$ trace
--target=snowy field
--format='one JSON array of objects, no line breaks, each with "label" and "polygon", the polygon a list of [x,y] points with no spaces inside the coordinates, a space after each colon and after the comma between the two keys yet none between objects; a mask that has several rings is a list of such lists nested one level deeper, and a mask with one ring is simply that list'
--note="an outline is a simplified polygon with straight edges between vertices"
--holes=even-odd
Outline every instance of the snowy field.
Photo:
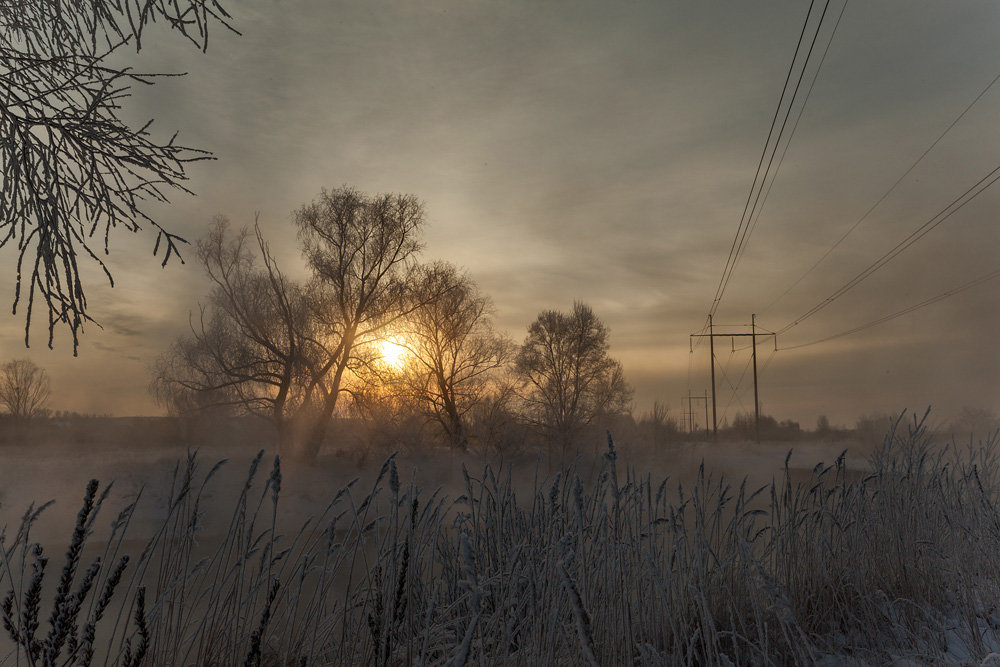
[{"label": "snowy field", "polygon": [[[472,454],[403,451],[388,460],[372,451],[364,462],[332,447],[312,466],[275,461],[271,451],[256,459],[255,433],[207,441],[191,460],[180,437],[165,442],[137,429],[107,440],[80,436],[4,444],[0,483],[0,520],[5,524],[2,584],[4,623],[1,664],[88,664],[110,658],[107,664],[829,664],[1000,664],[1000,515],[997,510],[1000,471],[992,448],[945,448],[913,423],[875,449],[848,442],[677,444],[652,450],[624,440],[550,470],[546,458],[528,452],[506,461]],[[22,520],[29,503],[56,500],[26,530]],[[90,512],[79,510],[90,478],[100,479]]]}]

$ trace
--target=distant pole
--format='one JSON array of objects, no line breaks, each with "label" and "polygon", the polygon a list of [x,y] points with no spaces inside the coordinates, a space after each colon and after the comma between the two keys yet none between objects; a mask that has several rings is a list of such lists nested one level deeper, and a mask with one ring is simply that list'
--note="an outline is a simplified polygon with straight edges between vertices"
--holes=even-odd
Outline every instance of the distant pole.
[{"label": "distant pole", "polygon": [[705,416],[706,422],[705,420],[706,438],[709,434],[708,427],[708,401],[707,390],[704,394],[705,410]]},{"label": "distant pole", "polygon": [[755,411],[755,431],[757,444],[760,444],[760,422],[759,399],[758,388],[757,365],[756,331],[755,328],[755,314],[752,314],[752,330],[751,334],[752,340],[753,375],[754,383]]},{"label": "distant pole", "polygon": [[714,340],[713,329],[713,319],[711,314],[709,314],[709,331],[710,347],[711,367],[712,401],[713,440],[717,440],[717,408],[716,393],[715,370]]},{"label": "distant pole", "polygon": [[[708,316],[708,327],[709,333],[696,333],[690,334],[690,339],[708,337],[710,342],[712,397],[712,438],[717,441],[718,433],[717,396],[715,366],[714,337],[730,337],[735,352],[735,337],[752,337],[752,350],[755,415],[755,430],[758,443],[760,442],[760,416],[756,336],[756,315],[752,315],[751,332],[715,333],[712,314]],[[775,348],[777,348],[775,333],[763,329],[762,335],[775,337]],[[706,432],[707,430],[707,403],[706,399]],[[689,404],[689,412],[693,414],[693,409]],[[693,350],[693,341],[691,345]]]},{"label": "distant pole", "polygon": [[688,428],[688,433],[692,435],[694,428],[693,415],[692,398],[691,394],[689,389],[688,398]]}]

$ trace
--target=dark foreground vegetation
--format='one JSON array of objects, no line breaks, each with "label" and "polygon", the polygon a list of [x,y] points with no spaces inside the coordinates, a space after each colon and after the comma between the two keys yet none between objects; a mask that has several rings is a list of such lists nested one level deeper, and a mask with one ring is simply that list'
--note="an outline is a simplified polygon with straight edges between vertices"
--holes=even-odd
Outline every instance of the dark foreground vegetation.
[{"label": "dark foreground vegetation", "polygon": [[[921,421],[897,427],[871,452],[866,472],[847,467],[844,457],[799,474],[785,462],[784,473],[762,488],[700,470],[691,483],[656,479],[623,466],[611,439],[595,473],[582,460],[531,484],[528,495],[509,467],[462,468],[461,491],[452,500],[441,489],[423,488],[389,457],[369,487],[353,483],[331,493],[326,509],[315,516],[282,517],[282,467],[256,456],[242,485],[228,498],[212,492],[224,466],[203,464],[194,454],[178,464],[158,525],[134,526],[143,493],[108,517],[107,487],[89,484],[64,554],[35,542],[44,507],[30,507],[20,522],[5,526],[0,561],[0,613],[5,631],[4,664],[394,664],[804,664],[848,658],[862,664],[885,664],[903,657],[980,664],[996,647],[1000,615],[1000,473],[994,440],[975,447],[937,446]],[[205,531],[206,516],[227,506],[222,531]],[[136,530],[153,536],[145,542],[128,539]],[[102,534],[98,545],[86,543],[93,532]]]}]

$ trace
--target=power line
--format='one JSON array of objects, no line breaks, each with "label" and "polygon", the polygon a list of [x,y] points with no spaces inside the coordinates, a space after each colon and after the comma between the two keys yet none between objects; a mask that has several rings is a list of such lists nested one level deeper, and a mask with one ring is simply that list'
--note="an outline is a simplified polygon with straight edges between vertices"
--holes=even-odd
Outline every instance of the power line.
[{"label": "power line", "polygon": [[[724,367],[720,366],[721,375],[729,386],[731,390],[731,393],[729,401],[723,410],[722,417],[723,421],[725,419],[726,413],[734,398],[737,400],[741,408],[746,409],[741,398],[738,393],[738,388],[733,383],[726,372]],[[728,368],[728,362],[726,366]]]},{"label": "power line", "polygon": [[809,275],[857,229],[896,189],[906,178],[979,101],[1000,79],[1000,73],[998,73],[961,112],[950,123],[941,134],[937,137],[875,203],[856,221],[852,225],[833,245],[785,290],[763,308],[761,312],[766,312],[789,293]]},{"label": "power line", "polygon": [[[703,338],[699,337],[695,339],[688,339],[694,342],[690,343],[691,347],[690,350],[693,354],[693,351],[702,343],[702,339]],[[710,325],[710,315],[706,319],[705,323],[702,327],[697,333],[702,334],[709,329]]]},{"label": "power line", "polygon": [[[745,251],[749,239],[756,227],[762,211],[793,137],[833,40],[847,4],[843,5],[841,12],[831,33],[823,55],[804,98],[773,173],[771,175],[771,167],[780,144],[797,96],[822,27],[830,2],[827,0],[813,36],[790,102],[786,110],[780,131],[752,207],[728,275],[723,286],[723,292],[730,281],[736,266]],[[766,192],[764,188],[764,184],[768,182]],[[770,174],[770,182],[767,179]]]},{"label": "power line", "polygon": [[[776,339],[777,333],[763,328],[758,325],[757,324],[756,329],[761,333],[758,335],[765,336],[774,336],[774,345],[776,351],[777,345],[777,341]],[[753,344],[743,345],[734,349],[734,352],[737,352],[753,348]]]},{"label": "power line", "polygon": [[[711,316],[709,316],[709,334],[691,334],[691,337],[709,337],[710,347],[711,375],[712,383],[712,400],[713,434],[717,434],[717,406],[716,359],[714,341],[716,337],[729,338],[733,340],[733,349],[725,367],[721,369],[724,378],[732,390],[736,398],[743,405],[738,393],[738,387],[742,382],[743,374],[735,387],[726,372],[735,352],[735,338],[749,337],[753,341],[751,362],[753,366],[754,389],[755,427],[758,443],[759,441],[759,403],[756,338],[760,336],[768,336],[773,334],[762,332],[758,333],[756,325],[756,315],[751,315],[750,332],[715,332]],[[732,397],[728,403],[732,404]]]},{"label": "power line", "polygon": [[[757,166],[754,178],[739,225],[728,255],[722,276],[717,287],[709,313],[714,315],[721,300],[725,287],[728,282],[727,277],[735,266],[734,262],[736,251],[745,227],[749,221],[747,216],[755,190],[759,193],[758,182],[778,120],[779,115],[789,91],[789,84],[796,66],[808,26],[815,4],[815,0],[811,0],[794,53],[771,124],[763,150]],[[789,105],[794,101],[790,98]]]},{"label": "power line", "polygon": [[730,384],[732,392],[728,401],[722,412],[722,419],[725,420],[726,415],[735,398],[740,403],[740,407],[744,407],[741,398],[736,394],[741,387],[746,374],[750,367],[752,362],[752,357],[747,360],[739,377],[734,387]]},{"label": "power line", "polygon": [[776,355],[777,349],[772,349],[768,357],[765,361],[760,370],[759,373],[761,376],[765,372]]},{"label": "power line", "polygon": [[807,347],[856,333],[879,325],[903,316],[980,285],[1000,277],[1000,269],[992,272],[913,305],[854,328],[810,342],[779,348],[783,351]]},{"label": "power line", "polygon": [[823,309],[865,280],[953,215],[1000,179],[1000,165],[990,172],[895,246],[827,297],[781,329],[777,333],[782,334]]},{"label": "power line", "polygon": [[[741,373],[733,389],[734,393],[739,390],[753,361],[751,356],[745,364]],[[758,372],[758,374],[763,374],[778,350],[776,340],[775,341],[775,346],[770,353]],[[752,344],[735,348],[729,357],[738,352],[753,348]],[[726,413],[732,402],[732,396],[723,411],[723,420],[725,417]],[[769,334],[773,335],[773,332],[769,332],[763,330],[762,336]]]}]

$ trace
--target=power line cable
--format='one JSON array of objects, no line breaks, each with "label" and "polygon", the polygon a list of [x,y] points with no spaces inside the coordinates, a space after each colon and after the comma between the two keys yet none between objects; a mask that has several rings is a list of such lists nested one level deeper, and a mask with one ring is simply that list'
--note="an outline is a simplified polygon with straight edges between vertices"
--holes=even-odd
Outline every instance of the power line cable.
[{"label": "power line cable", "polygon": [[[734,395],[742,386],[744,380],[753,360],[751,356],[745,364],[741,373],[737,380],[736,385],[734,389]],[[732,403],[732,397],[729,403],[726,408],[727,411],[730,403]],[[742,401],[739,402],[742,408]]]},{"label": "power line cable", "polygon": [[782,328],[776,334],[782,334],[823,309],[861,283],[957,212],[1000,179],[1000,164],[990,172],[895,246],[827,297]]},{"label": "power line cable", "polygon": [[762,375],[767,369],[771,362],[774,358],[776,354],[777,350],[776,349],[772,349],[764,363],[758,372],[758,376]]},{"label": "power line cable", "polygon": [[[774,171],[760,204],[756,209],[756,214],[751,216],[753,219],[746,237],[751,236],[755,230],[760,218],[763,209],[792,141],[816,82],[824,64],[846,9],[849,1],[845,0],[829,38],[820,61],[815,70],[808,89],[802,103],[799,108],[797,115]],[[738,251],[735,263],[739,260],[745,250],[745,242]]]},{"label": "power line cable", "polygon": [[[785,153],[783,151],[771,179],[765,195],[764,186],[768,181],[772,166],[797,97],[825,19],[831,0],[827,0],[814,32],[791,98],[785,112],[781,127],[762,179],[742,233],[736,252],[722,288],[723,293],[730,282],[736,266],[744,252],[750,236],[755,228],[757,220],[776,177]],[[791,141],[798,123],[797,119],[785,143],[786,150]],[[813,87],[811,85],[801,108],[803,110]],[[820,71],[817,67],[816,76]],[[833,35],[831,32],[831,44]]]},{"label": "power line cable", "polygon": [[780,113],[789,90],[789,84],[795,68],[806,32],[815,4],[815,0],[811,0],[784,84],[758,164],[752,184],[739,225],[728,255],[722,276],[716,290],[709,313],[714,315],[721,299],[726,278],[730,271],[736,249],[747,218],[747,214],[754,193],[757,189],[757,184]]},{"label": "power line cable", "polygon": [[[735,392],[739,390],[753,361],[752,355],[746,362],[733,390]],[[757,373],[759,377],[770,363],[778,349],[772,349],[767,358]],[[732,395],[723,411],[723,418],[734,400]],[[750,349],[753,345],[748,345],[735,349],[734,353],[743,350]],[[740,400],[741,407],[743,407],[742,401]]]},{"label": "power line cable", "polygon": [[691,344],[691,352],[697,349],[703,341],[703,337],[701,336],[705,331],[709,329],[709,319],[710,318],[706,317],[705,323],[699,331],[692,337],[696,339]]},{"label": "power line cable", "polygon": [[722,412],[721,418],[724,422],[725,418],[726,412],[734,397],[735,397],[742,409],[746,410],[746,407],[743,403],[741,397],[739,397],[737,388],[733,384],[725,370],[726,369],[719,365],[720,374],[729,386],[732,392],[729,402]]},{"label": "power line cable", "polygon": [[1000,277],[1000,269],[992,272],[913,305],[851,329],[806,343],[798,344],[779,348],[783,351],[802,348],[811,346],[856,333],[879,325],[926,307]]},{"label": "power line cable", "polygon": [[945,129],[920,155],[892,185],[879,198],[833,245],[785,290],[763,308],[760,312],[765,312],[786,296],[820,265],[832,253],[887,199],[906,178],[980,100],[1000,79],[1000,73],[998,73],[961,112],[950,123]]}]

